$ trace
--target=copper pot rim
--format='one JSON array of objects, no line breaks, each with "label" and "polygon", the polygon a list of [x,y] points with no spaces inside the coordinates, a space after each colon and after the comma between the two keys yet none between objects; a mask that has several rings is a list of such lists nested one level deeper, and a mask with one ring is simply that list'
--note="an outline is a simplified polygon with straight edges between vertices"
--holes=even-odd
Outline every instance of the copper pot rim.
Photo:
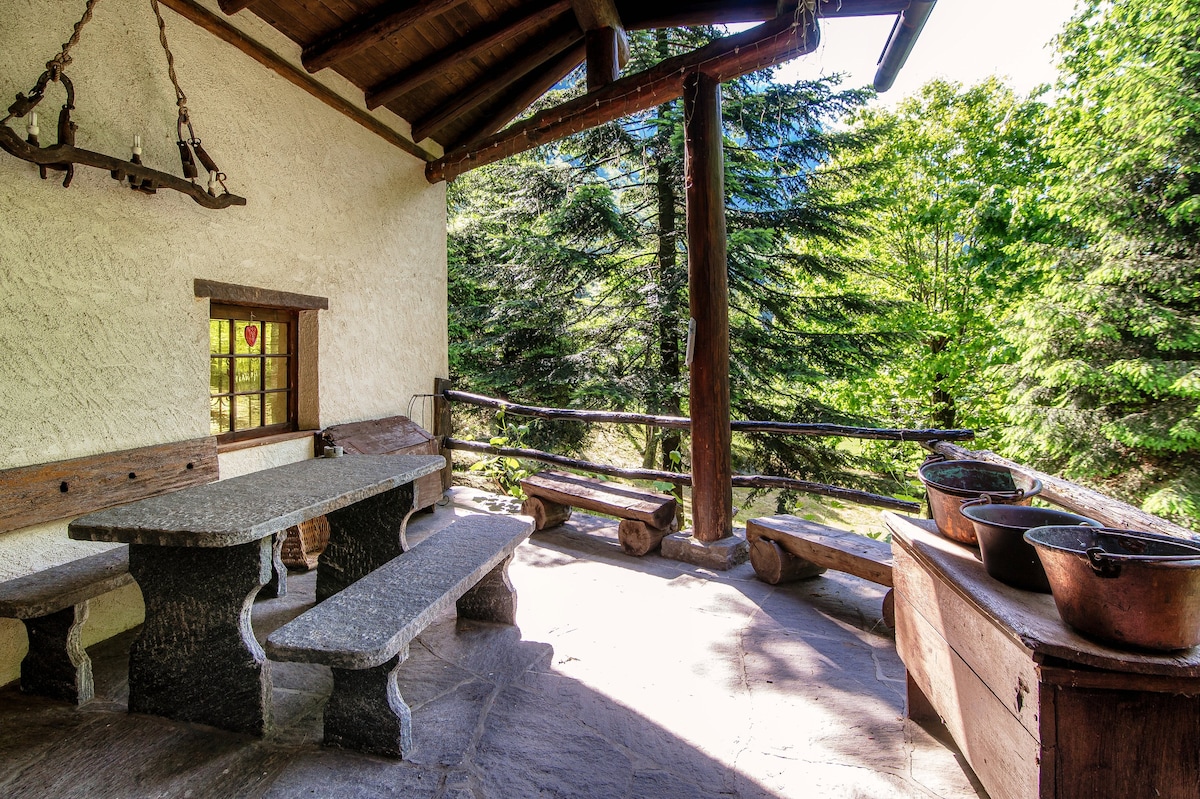
[{"label": "copper pot rim", "polygon": [[[918,479],[928,488],[933,488],[945,494],[959,498],[976,499],[985,496],[993,501],[1000,502],[1019,501],[1039,494],[1042,489],[1041,481],[1019,470],[986,461],[963,459],[939,460],[928,461],[920,466],[917,471]],[[960,466],[983,467],[986,471],[1006,472],[1012,476],[1015,483],[1019,478],[1029,482],[1029,490],[1018,488],[1012,491],[968,489],[947,485],[929,477],[926,473],[927,469],[931,470],[944,464]]]},{"label": "copper pot rim", "polygon": [[1166,544],[1191,551],[1187,554],[1139,554],[1124,552],[1113,552],[1103,548],[1102,557],[1113,562],[1136,564],[1149,567],[1195,569],[1200,567],[1200,543],[1168,535],[1128,529],[1082,525],[1046,525],[1029,529],[1024,534],[1024,539],[1036,548],[1073,555],[1086,560],[1089,556],[1089,549],[1094,549],[1097,545],[1090,547],[1068,546],[1045,540],[1052,532],[1063,531],[1077,532],[1081,529],[1094,536],[1104,534],[1117,537]]}]

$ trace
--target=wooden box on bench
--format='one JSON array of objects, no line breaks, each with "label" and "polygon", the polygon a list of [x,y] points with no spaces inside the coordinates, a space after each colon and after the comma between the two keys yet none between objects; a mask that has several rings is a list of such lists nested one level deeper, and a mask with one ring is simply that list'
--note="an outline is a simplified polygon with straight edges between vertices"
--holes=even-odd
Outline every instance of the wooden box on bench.
[{"label": "wooden box on bench", "polygon": [[[393,416],[384,418],[336,425],[325,429],[321,437],[325,444],[343,446],[345,453],[373,455],[440,454],[436,438],[406,416]],[[437,472],[418,479],[416,483],[417,493],[415,508],[422,509],[431,506],[443,498],[442,474]]]}]

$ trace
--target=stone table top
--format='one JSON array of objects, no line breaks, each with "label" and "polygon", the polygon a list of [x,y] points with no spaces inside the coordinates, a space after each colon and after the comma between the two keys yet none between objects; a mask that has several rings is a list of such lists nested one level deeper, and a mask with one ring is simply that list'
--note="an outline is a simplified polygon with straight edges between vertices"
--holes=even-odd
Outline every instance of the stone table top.
[{"label": "stone table top", "polygon": [[442,469],[445,460],[439,455],[346,455],[339,458],[317,458],[273,468],[219,482],[196,486],[82,516],[69,525],[68,532],[71,539],[189,547],[229,547],[258,540],[310,519],[335,511]]}]

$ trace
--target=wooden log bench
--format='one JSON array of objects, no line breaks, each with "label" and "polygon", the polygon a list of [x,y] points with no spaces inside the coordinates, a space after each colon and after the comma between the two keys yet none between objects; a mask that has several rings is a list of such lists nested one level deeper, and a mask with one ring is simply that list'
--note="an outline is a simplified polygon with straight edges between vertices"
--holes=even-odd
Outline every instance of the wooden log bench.
[{"label": "wooden log bench", "polygon": [[527,497],[522,507],[522,513],[533,517],[536,531],[560,524],[569,519],[573,507],[599,512],[619,518],[618,537],[623,550],[630,555],[641,556],[659,548],[664,537],[678,530],[676,518],[676,498],[666,494],[566,473],[544,472],[522,479],[521,485]]},{"label": "wooden log bench", "polygon": [[515,624],[516,595],[507,573],[515,549],[533,530],[528,521],[509,516],[476,515],[462,518],[281,627],[268,637],[266,653],[273,660],[323,664],[332,667],[334,686],[324,711],[324,744],[402,759],[412,748],[411,712],[397,690],[398,668],[408,655],[409,643],[445,611],[456,605],[458,617]]},{"label": "wooden log bench", "polygon": [[28,633],[29,649],[21,665],[20,687],[23,692],[81,704],[93,699],[94,691],[91,662],[81,643],[80,632],[89,611],[89,600],[133,582],[129,569],[128,547],[122,546],[114,549],[0,583],[0,617],[21,619]]},{"label": "wooden log bench", "polygon": [[882,541],[788,515],[748,520],[747,537],[750,544],[750,560],[758,578],[770,584],[779,584],[822,574],[828,569],[845,572],[888,588],[883,601],[883,617],[888,626],[894,628],[893,560],[890,546]]}]

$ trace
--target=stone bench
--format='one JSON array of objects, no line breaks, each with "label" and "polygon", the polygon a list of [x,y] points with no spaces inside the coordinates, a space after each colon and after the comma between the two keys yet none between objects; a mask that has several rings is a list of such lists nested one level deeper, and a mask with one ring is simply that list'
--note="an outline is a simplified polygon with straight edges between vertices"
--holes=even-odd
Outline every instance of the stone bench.
[{"label": "stone bench", "polygon": [[675,496],[575,475],[555,472],[543,472],[521,480],[521,485],[527,497],[522,507],[522,513],[533,517],[536,531],[563,523],[570,518],[572,507],[599,512],[619,518],[618,537],[623,550],[628,554],[641,556],[659,547],[663,538],[677,530]]},{"label": "stone bench", "polygon": [[464,517],[276,630],[267,639],[266,653],[273,660],[323,664],[332,667],[334,687],[324,710],[324,744],[403,759],[412,747],[411,714],[396,688],[398,667],[407,658],[409,643],[444,612],[456,605],[458,617],[515,624],[516,595],[506,573],[516,547],[529,536],[533,525],[519,517],[479,515]]},{"label": "stone bench", "polygon": [[765,582],[775,585],[822,574],[828,569],[844,572],[889,588],[883,600],[883,618],[890,627],[894,627],[893,563],[891,546],[879,540],[787,515],[748,520],[747,537],[750,544],[750,560],[757,577]]},{"label": "stone bench", "polygon": [[81,704],[94,698],[91,662],[81,643],[80,632],[89,610],[89,600],[133,582],[129,569],[128,547],[122,546],[104,552],[0,583],[0,617],[21,619],[28,633],[29,649],[21,665],[20,687],[23,692]]}]

